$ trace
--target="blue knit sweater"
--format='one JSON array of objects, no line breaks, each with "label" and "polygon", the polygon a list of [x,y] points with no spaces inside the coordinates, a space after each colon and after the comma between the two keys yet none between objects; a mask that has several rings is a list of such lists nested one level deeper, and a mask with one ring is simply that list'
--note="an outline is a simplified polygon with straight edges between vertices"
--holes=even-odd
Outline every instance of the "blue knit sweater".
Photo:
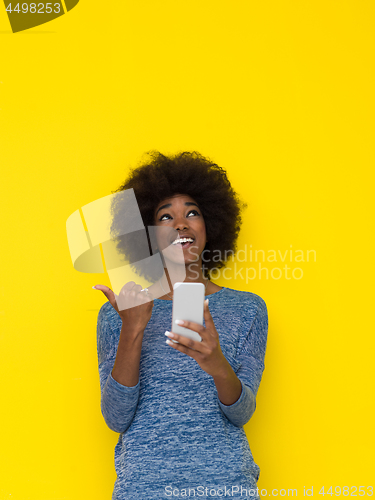
[{"label": "blue knit sweater", "polygon": [[121,318],[108,301],[99,310],[97,329],[97,340],[102,413],[109,428],[120,434],[115,450],[115,467],[117,475],[112,500],[143,500],[188,497],[210,498],[216,496],[243,498],[247,496],[257,497],[256,486],[260,470],[254,461],[243,426],[248,422],[255,410],[255,399],[263,372],[268,328],[267,308],[263,299],[254,293],[224,288],[208,296],[210,312],[219,335],[221,350],[242,383],[241,397],[229,407],[221,403],[212,377],[202,370],[194,359],[166,344],[165,330],[171,330],[172,301],[155,299],[151,318],[144,332],[140,362],[139,379],[137,385],[130,387],[122,385],[113,379],[111,373],[115,360],[122,322]]}]

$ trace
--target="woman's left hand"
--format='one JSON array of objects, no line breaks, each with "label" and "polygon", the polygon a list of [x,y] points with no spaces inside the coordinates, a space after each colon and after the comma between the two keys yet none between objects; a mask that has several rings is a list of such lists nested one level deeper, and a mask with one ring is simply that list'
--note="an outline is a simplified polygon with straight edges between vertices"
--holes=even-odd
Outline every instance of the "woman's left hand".
[{"label": "woman's left hand", "polygon": [[186,354],[194,359],[204,371],[213,377],[221,375],[225,369],[225,365],[228,363],[221,350],[218,333],[216,329],[208,307],[208,300],[204,305],[204,318],[206,327],[191,321],[184,321],[180,326],[190,329],[198,333],[203,338],[201,342],[193,340],[182,335],[171,332],[164,333],[171,339],[178,341],[179,343],[172,342],[167,344],[175,349]]}]

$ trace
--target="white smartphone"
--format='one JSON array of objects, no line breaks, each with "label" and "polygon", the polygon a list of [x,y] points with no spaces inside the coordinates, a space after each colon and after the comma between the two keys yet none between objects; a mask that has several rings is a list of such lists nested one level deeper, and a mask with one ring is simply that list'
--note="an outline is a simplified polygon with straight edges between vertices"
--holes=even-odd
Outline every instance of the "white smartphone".
[{"label": "white smartphone", "polygon": [[176,282],[173,288],[174,292],[173,296],[172,317],[172,327],[171,331],[200,342],[203,340],[198,333],[194,331],[175,324],[175,319],[188,320],[203,325],[204,302],[205,298],[205,286],[201,283],[194,283]]}]

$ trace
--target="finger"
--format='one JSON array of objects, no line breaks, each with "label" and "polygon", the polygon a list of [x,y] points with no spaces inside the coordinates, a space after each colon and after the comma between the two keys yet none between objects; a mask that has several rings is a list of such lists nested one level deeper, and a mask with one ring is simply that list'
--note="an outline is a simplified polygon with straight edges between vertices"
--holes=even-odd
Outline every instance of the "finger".
[{"label": "finger", "polygon": [[175,325],[176,324],[183,327],[183,328],[187,328],[197,332],[199,333],[204,332],[205,329],[204,326],[198,323],[196,323],[192,321],[186,320],[182,320],[178,319],[176,320],[175,321]]},{"label": "finger", "polygon": [[209,310],[209,306],[208,305],[209,301],[207,298],[204,302],[204,318],[206,327],[206,331],[210,333],[211,336],[218,340],[219,339],[219,335],[217,331],[211,314]]},{"label": "finger", "polygon": [[134,284],[130,291],[130,295],[134,297],[139,293],[142,289],[141,285]]},{"label": "finger", "polygon": [[173,332],[166,331],[165,334],[169,339],[172,339],[189,348],[194,350],[195,351],[202,352],[202,342],[196,341],[190,338],[184,336],[180,334],[175,334],[177,333]]},{"label": "finger", "polygon": [[209,304],[209,299],[206,299],[204,302],[204,318],[206,325],[213,325],[214,327],[214,323],[209,309],[208,302]]},{"label": "finger", "polygon": [[186,320],[179,320],[179,319],[174,322],[178,325],[183,327],[184,328],[188,328],[198,333],[202,336],[203,336],[205,331],[205,327],[204,326],[194,322]]},{"label": "finger", "polygon": [[141,285],[135,285],[137,286],[133,288],[131,292],[132,294],[135,289],[137,292],[136,301],[142,303],[152,302],[154,300],[154,296],[152,294],[147,288],[143,289],[142,289]]},{"label": "finger", "polygon": [[[191,340],[193,339],[189,339],[185,337],[175,334],[172,335],[174,335],[173,340],[177,340],[176,336],[177,337],[179,337],[178,342],[179,343],[172,342],[172,338],[168,338],[166,341],[167,344],[184,353],[195,359],[195,357],[194,353],[198,352],[198,349],[193,349],[192,344],[192,343],[196,342]],[[170,334],[173,332],[165,332]],[[191,341],[190,343],[186,341]],[[199,344],[201,343],[196,343]]]},{"label": "finger", "polygon": [[131,290],[136,283],[134,281],[130,281],[126,283],[122,288],[120,292],[121,294],[121,291],[126,290]]},{"label": "finger", "polygon": [[92,288],[99,290],[103,292],[103,293],[114,308],[116,308],[116,301],[114,292],[108,287],[104,285],[96,285]]},{"label": "finger", "polygon": [[110,288],[104,285],[96,285],[92,288],[102,291],[104,295],[108,298],[108,295],[111,290]]},{"label": "finger", "polygon": [[142,289],[141,285],[134,284],[130,290],[130,288],[126,289],[123,287],[120,293],[119,299],[121,303],[121,308],[130,308],[137,307],[151,301],[147,297],[146,293],[141,291]]},{"label": "finger", "polygon": [[140,300],[142,304],[143,303],[151,302],[155,299],[154,298],[150,291],[149,293],[148,291],[147,294],[145,290],[141,290],[138,294],[137,296],[137,300]]}]

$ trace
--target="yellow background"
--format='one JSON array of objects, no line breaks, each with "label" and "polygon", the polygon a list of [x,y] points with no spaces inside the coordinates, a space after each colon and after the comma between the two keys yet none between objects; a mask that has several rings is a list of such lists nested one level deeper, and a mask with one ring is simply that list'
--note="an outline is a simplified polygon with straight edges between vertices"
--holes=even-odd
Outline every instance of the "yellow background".
[{"label": "yellow background", "polygon": [[[236,191],[249,203],[238,246],[261,250],[315,249],[317,262],[289,264],[303,269],[303,279],[216,280],[219,285],[253,292],[265,299],[269,314],[269,335],[264,376],[258,393],[256,413],[245,428],[254,457],[261,470],[259,488],[296,488],[302,497],[304,487],[313,489],[316,498],[321,487],[373,485],[374,416],[373,238],[374,100],[374,39],[375,7],[373,1],[204,1],[82,1],[69,13],[43,26],[12,35],[4,7],[0,9],[1,74],[0,79],[1,230],[0,339],[1,423],[0,500],[110,499],[115,478],[113,455],[118,435],[107,428],[101,415],[96,350],[96,318],[105,297],[91,288],[95,283],[109,284],[106,276],[79,273],[72,268],[64,225],[71,212],[115,190],[147,149],[157,149],[166,154],[195,149],[225,167]],[[285,263],[264,263],[270,270]]]}]

